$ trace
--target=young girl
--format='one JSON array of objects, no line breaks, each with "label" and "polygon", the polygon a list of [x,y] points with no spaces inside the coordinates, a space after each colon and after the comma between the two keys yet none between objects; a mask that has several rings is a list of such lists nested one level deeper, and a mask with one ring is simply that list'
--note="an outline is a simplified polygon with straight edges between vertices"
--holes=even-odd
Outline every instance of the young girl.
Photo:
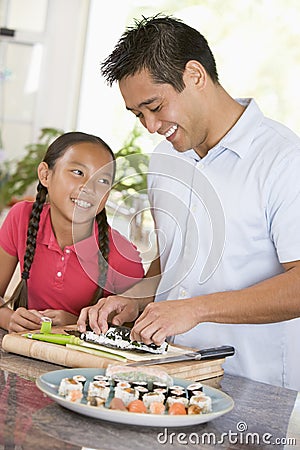
[{"label": "young girl", "polygon": [[[10,332],[17,332],[39,328],[43,316],[51,317],[53,325],[65,325],[75,323],[82,308],[95,303],[98,299],[111,293],[122,293],[145,275],[137,249],[119,233],[109,227],[106,216],[105,205],[115,176],[115,157],[108,145],[98,137],[80,132],[69,132],[57,138],[49,147],[43,161],[38,165],[38,176],[39,180],[35,202],[22,201],[16,204],[9,212],[0,230],[0,326]],[[17,265],[20,260],[21,280],[11,298],[5,303],[3,297]]]}]

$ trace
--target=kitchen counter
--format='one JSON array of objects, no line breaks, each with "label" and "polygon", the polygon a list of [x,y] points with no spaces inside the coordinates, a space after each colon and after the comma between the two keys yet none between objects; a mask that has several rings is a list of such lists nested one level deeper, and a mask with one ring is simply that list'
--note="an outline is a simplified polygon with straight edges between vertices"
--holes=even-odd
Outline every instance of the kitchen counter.
[{"label": "kitchen counter", "polygon": [[[234,399],[235,405],[232,411],[210,422],[191,427],[173,428],[154,428],[134,426],[134,414],[133,422],[130,426],[108,422],[82,416],[63,408],[44,395],[35,385],[35,379],[43,373],[64,367],[0,351],[0,449],[37,450],[77,450],[92,449],[101,450],[112,449],[149,450],[164,449],[197,448],[249,449],[257,448],[300,449],[300,395],[295,391],[225,374],[220,383],[221,389]],[[5,333],[0,328],[0,343]]]}]

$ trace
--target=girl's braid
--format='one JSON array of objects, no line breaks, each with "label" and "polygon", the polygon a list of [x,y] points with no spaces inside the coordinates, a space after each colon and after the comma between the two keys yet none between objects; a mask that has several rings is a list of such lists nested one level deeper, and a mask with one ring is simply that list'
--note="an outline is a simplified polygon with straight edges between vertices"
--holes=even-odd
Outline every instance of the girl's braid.
[{"label": "girl's braid", "polygon": [[27,235],[26,248],[24,258],[23,271],[21,275],[21,281],[17,286],[10,299],[5,304],[9,303],[13,305],[14,311],[19,307],[23,307],[27,308],[28,304],[27,281],[30,275],[30,271],[34,256],[36,247],[36,240],[39,227],[40,217],[47,195],[47,189],[40,182],[37,187],[37,193],[35,201],[33,204],[28,226]]}]

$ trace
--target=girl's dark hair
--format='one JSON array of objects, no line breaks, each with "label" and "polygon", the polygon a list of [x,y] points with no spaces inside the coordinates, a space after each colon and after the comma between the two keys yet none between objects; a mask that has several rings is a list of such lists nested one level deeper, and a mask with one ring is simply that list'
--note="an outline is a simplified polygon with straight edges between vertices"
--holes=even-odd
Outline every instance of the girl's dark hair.
[{"label": "girl's dark hair", "polygon": [[101,72],[110,86],[115,82],[144,70],[148,70],[156,83],[166,83],[172,85],[179,93],[184,89],[183,72],[188,61],[195,60],[201,63],[214,83],[218,83],[218,76],[214,57],[204,36],[199,32],[178,19],[159,14],[149,18],[144,17],[139,21],[135,20],[134,27],[128,27],[123,34],[112,52],[101,65]]},{"label": "girl's dark hair", "polygon": [[[48,191],[39,181],[37,188],[37,193],[35,201],[33,204],[28,226],[26,246],[23,271],[21,275],[21,279],[10,299],[3,305],[12,304],[15,311],[19,307],[23,307],[27,308],[28,303],[27,280],[29,278],[31,266],[33,261],[36,247],[36,240],[39,227],[40,215],[47,197]],[[49,147],[43,160],[48,165],[49,169],[54,169],[57,160],[64,155],[65,151],[71,146],[81,143],[93,143],[101,145],[109,152],[112,157],[113,165],[113,180],[115,175],[116,167],[115,155],[107,144],[100,138],[93,135],[80,132],[69,132],[58,137]],[[103,295],[103,288],[105,284],[108,264],[109,244],[109,240],[108,225],[105,208],[95,217],[98,225],[98,239],[99,251],[98,255],[99,269],[99,275],[98,286],[91,300],[92,305]]]}]

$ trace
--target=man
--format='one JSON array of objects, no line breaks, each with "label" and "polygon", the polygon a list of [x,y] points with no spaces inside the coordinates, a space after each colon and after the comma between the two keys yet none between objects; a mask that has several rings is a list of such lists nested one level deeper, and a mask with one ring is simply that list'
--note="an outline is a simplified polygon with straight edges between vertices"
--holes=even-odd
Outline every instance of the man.
[{"label": "man", "polygon": [[298,378],[300,355],[299,343],[300,287],[300,139],[286,127],[265,117],[253,99],[233,99],[219,83],[215,61],[207,42],[199,32],[176,19],[159,15],[136,23],[124,33],[111,54],[102,64],[102,73],[110,85],[117,81],[127,109],[137,116],[150,133],[158,133],[164,138],[153,154],[149,170],[149,197],[158,234],[159,258],[152,263],[145,279],[124,294],[99,300],[98,304],[82,311],[77,325],[84,331],[87,318],[95,332],[106,332],[108,316],[116,324],[136,320],[131,335],[133,339],[159,344],[168,337],[180,344],[201,348],[225,344],[236,347],[236,356],[227,360],[224,367],[227,372],[274,384],[300,389]]}]

